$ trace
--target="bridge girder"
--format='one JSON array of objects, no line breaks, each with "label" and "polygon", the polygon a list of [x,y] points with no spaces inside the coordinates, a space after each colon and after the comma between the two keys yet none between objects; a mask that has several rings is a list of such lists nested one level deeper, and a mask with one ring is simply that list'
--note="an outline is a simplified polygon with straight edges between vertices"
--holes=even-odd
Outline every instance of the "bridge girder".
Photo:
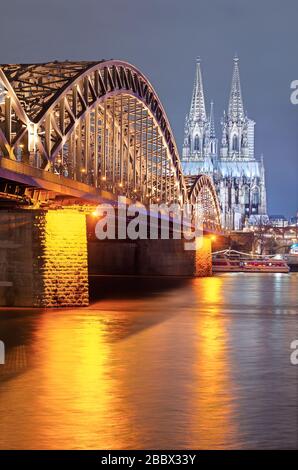
[{"label": "bridge girder", "polygon": [[189,194],[172,130],[162,105],[150,82],[137,68],[126,62],[111,60],[98,62],[54,62],[42,64],[4,65],[0,67],[0,155],[20,163],[106,191],[146,203],[155,202],[177,203],[181,204],[200,197],[202,202],[209,200],[203,197],[202,185],[207,184],[206,191],[214,200],[215,215],[218,205],[216,194],[205,179],[200,179],[200,191],[194,190]]}]

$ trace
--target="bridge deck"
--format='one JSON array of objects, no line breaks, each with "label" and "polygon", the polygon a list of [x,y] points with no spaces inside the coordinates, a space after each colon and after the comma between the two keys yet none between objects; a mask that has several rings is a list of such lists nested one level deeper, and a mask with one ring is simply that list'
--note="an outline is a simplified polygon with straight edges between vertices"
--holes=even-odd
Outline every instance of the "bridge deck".
[{"label": "bridge deck", "polygon": [[73,197],[86,200],[94,204],[98,204],[103,201],[110,201],[115,200],[115,195],[109,192],[95,188],[87,184],[72,180],[71,179],[35,168],[27,164],[2,157],[0,160],[0,177],[18,182],[30,187],[41,189],[61,195]]}]

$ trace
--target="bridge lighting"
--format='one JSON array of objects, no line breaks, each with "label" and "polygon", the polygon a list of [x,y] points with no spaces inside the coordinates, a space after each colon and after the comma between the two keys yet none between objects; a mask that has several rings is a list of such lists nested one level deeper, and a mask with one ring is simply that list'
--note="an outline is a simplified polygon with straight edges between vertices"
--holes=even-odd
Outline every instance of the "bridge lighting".
[{"label": "bridge lighting", "polygon": [[[109,61],[94,63],[73,63],[67,62],[30,65],[15,65],[16,70],[21,71],[22,79],[15,89],[8,92],[10,99],[2,103],[4,117],[22,112],[24,132],[20,145],[16,144],[17,162],[9,162],[18,166],[24,152],[31,154],[29,165],[35,165],[47,175],[44,165],[55,166],[55,178],[59,179],[60,173],[71,180],[76,180],[76,173],[82,174],[79,180],[88,184],[90,188],[101,186],[112,192],[114,198],[115,188],[125,188],[118,191],[119,195],[125,192],[130,194],[135,201],[145,199],[146,204],[161,201],[169,205],[178,203],[181,207],[186,200],[203,208],[204,213],[216,221],[215,227],[219,227],[220,208],[212,181],[206,175],[192,176],[184,176],[174,143],[174,137],[167,123],[167,119],[160,102],[152,88],[144,76],[133,67],[126,63]],[[80,83],[85,80],[90,84],[99,113],[97,130],[92,114],[91,122],[87,125],[85,113],[81,113]],[[56,160],[52,165],[53,141],[57,139],[57,131],[51,120],[56,116],[61,118],[59,140],[55,146]],[[110,152],[111,144],[109,137],[118,135],[119,121],[122,135],[118,148]],[[0,67],[13,88],[14,80],[11,74],[11,65]],[[147,88],[151,89],[152,99],[158,105],[153,109],[147,102]],[[37,81],[43,76],[43,82],[39,84],[40,93],[38,101],[33,100]],[[50,88],[53,73],[58,78],[61,86]],[[101,87],[93,86],[97,80],[103,82],[106,92],[102,96]],[[94,100],[91,104],[87,99],[86,113],[93,113]],[[146,163],[146,170],[142,171],[145,158],[149,159],[148,152],[151,156],[151,169]],[[7,140],[0,131],[0,146],[7,146]],[[33,123],[29,118],[33,112],[38,117],[38,123]],[[37,152],[37,144],[45,141],[50,148],[39,147]],[[72,115],[70,124],[65,108]],[[113,97],[109,96],[110,85],[114,92]],[[8,148],[13,156],[13,143]],[[137,143],[143,150],[138,152]],[[145,144],[147,156],[143,153]],[[135,104],[135,114],[131,111]],[[99,134],[103,139],[98,140]],[[132,93],[134,97],[127,97]],[[8,130],[11,124],[7,123]],[[125,143],[125,138],[130,141]]]}]

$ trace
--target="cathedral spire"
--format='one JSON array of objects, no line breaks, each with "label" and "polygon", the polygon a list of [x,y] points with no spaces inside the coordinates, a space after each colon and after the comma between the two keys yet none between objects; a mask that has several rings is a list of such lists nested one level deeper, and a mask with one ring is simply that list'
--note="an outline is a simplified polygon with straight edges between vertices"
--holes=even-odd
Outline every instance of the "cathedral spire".
[{"label": "cathedral spire", "polygon": [[211,101],[210,108],[210,115],[209,119],[210,131],[210,137],[211,139],[216,137],[215,133],[215,129],[214,112],[214,105],[213,101]]},{"label": "cathedral spire", "polygon": [[192,98],[189,116],[189,121],[199,121],[206,122],[206,112],[203,85],[202,75],[200,62],[200,58],[197,58],[196,65],[196,71],[194,85]]},{"label": "cathedral spire", "polygon": [[242,98],[241,88],[240,81],[239,64],[239,60],[236,55],[234,58],[234,65],[232,79],[231,89],[229,101],[228,112],[228,118],[234,122],[240,120],[241,122],[244,118],[244,110]]},{"label": "cathedral spire", "polygon": [[210,106],[209,125],[210,151],[210,155],[213,159],[217,158],[217,153],[218,141],[216,137],[215,125],[214,114],[214,104],[212,100]]}]

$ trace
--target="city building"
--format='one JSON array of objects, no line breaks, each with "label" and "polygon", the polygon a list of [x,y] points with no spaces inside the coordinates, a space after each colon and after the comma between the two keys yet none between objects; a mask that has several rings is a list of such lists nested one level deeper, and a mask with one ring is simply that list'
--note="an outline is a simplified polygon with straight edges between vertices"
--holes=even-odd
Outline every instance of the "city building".
[{"label": "city building", "polygon": [[190,109],[185,121],[184,136],[182,159],[183,170],[186,175],[206,174],[212,177],[218,194],[221,208],[222,226],[227,229],[240,230],[248,223],[258,224],[264,222],[267,218],[265,174],[263,156],[256,160],[254,145],[255,138],[254,133],[255,122],[248,118],[244,108],[241,89],[239,66],[239,59],[235,57],[234,62],[231,88],[227,112],[224,112],[221,122],[222,135],[219,147],[215,129],[214,106],[212,101],[207,115],[200,59],[197,60],[195,78]]},{"label": "city building", "polygon": [[276,227],[286,227],[290,224],[285,216],[280,214],[281,215],[270,215],[269,218],[269,222],[271,226]]},{"label": "city building", "polygon": [[295,216],[291,217],[289,221],[289,225],[294,226],[298,226],[298,214],[297,216],[298,212]]}]

